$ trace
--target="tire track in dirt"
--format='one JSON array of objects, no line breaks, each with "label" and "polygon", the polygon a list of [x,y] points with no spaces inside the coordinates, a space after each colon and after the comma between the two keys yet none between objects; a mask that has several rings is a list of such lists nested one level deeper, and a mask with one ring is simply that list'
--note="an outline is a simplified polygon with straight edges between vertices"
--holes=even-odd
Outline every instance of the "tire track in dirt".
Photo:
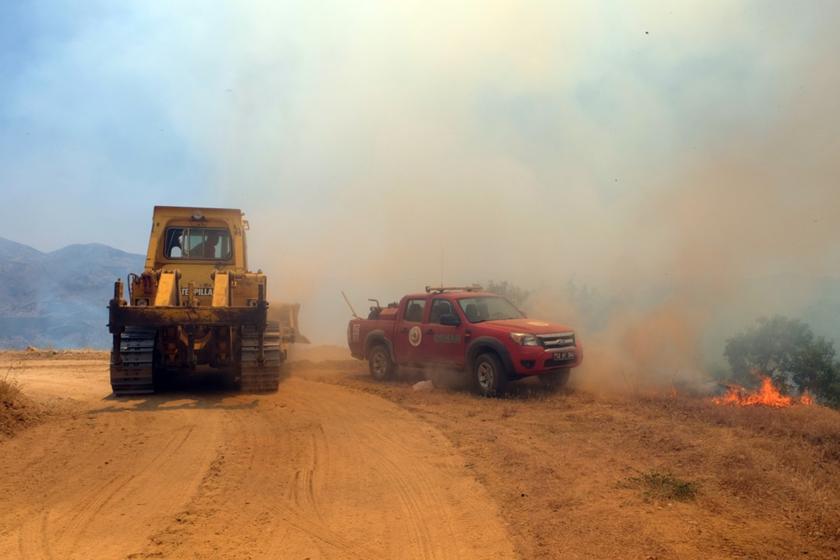
[{"label": "tire track in dirt", "polygon": [[[301,380],[291,380],[302,389],[290,393],[290,406],[311,411],[319,417],[332,452],[343,459],[341,464],[324,469],[324,499],[337,494],[348,496],[344,505],[351,504],[368,514],[369,521],[380,523],[375,539],[384,546],[382,556],[390,558],[470,558],[512,556],[512,551],[505,548],[507,537],[494,505],[481,486],[463,473],[463,462],[443,436],[393,404],[354,391]],[[346,515],[343,509],[331,503],[322,503],[323,521],[334,526]],[[361,533],[370,542],[370,523],[355,523],[345,532],[354,536]]]},{"label": "tire track in dirt", "polygon": [[[279,394],[259,397],[254,408],[226,412],[222,425],[223,457],[212,493],[204,482],[186,509],[134,557],[199,558],[421,558],[427,559],[472,558],[510,558],[514,555],[493,503],[476,482],[463,474],[463,463],[447,446],[448,442],[432,430],[397,407],[381,399],[350,390],[292,378],[281,385]],[[233,402],[254,397],[232,396]]]},{"label": "tire track in dirt", "polygon": [[114,478],[76,506],[76,511],[68,523],[62,524],[59,518],[57,522],[64,527],[56,531],[56,539],[60,542],[65,534],[70,535],[70,542],[63,549],[72,554],[77,550],[80,542],[86,530],[109,505],[115,502],[124,501],[127,496],[138,495],[145,491],[147,485],[157,472],[165,468],[168,460],[181,450],[195,429],[194,424],[177,429],[156,454],[145,464],[139,466],[135,472],[122,475]]},{"label": "tire track in dirt", "polygon": [[323,466],[329,464],[329,444],[320,425],[308,417],[296,418],[284,415],[279,419],[270,412],[276,408],[273,396],[260,398],[260,410],[231,415],[226,422],[224,463],[217,481],[220,487],[212,496],[203,489],[187,507],[195,515],[192,521],[165,532],[171,536],[177,532],[177,538],[152,538],[162,542],[144,549],[143,556],[185,557],[191,554],[197,557],[240,558],[244,554],[254,558],[294,557],[299,554],[335,558],[379,557],[375,551],[345,538],[322,521],[318,501],[322,480]]},{"label": "tire track in dirt", "polygon": [[77,370],[40,368],[33,374],[49,394],[49,376],[74,372],[73,379],[62,378],[61,389],[77,387],[83,413],[64,422],[42,425],[3,445],[14,454],[0,453],[0,496],[8,506],[0,514],[0,558],[52,559],[145,558],[272,559],[276,558],[391,559],[513,558],[513,550],[493,502],[482,487],[466,473],[462,459],[440,433],[390,402],[358,391],[291,377],[284,382],[277,394],[260,396],[235,394],[195,395],[157,395],[146,399],[101,401],[108,388],[99,378],[102,368],[94,363]]},{"label": "tire track in dirt", "polygon": [[[65,426],[45,425],[20,436],[31,441],[9,442],[27,449],[39,443],[39,431],[63,431],[64,438],[53,438],[51,433],[42,439],[55,446],[46,454],[36,451],[40,459],[34,461],[23,453],[19,459],[32,467],[29,471],[9,469],[10,461],[0,459],[0,474],[9,474],[10,483],[18,488],[19,494],[13,489],[3,492],[11,497],[8,506],[16,510],[16,516],[0,519],[0,557],[34,559],[120,557],[135,543],[145,541],[145,534],[137,532],[152,526],[189,495],[205,467],[214,443],[213,430],[202,432],[186,419],[182,411],[149,412],[133,410],[121,402],[103,412],[68,421]],[[205,420],[208,428],[213,426],[212,411]]]}]

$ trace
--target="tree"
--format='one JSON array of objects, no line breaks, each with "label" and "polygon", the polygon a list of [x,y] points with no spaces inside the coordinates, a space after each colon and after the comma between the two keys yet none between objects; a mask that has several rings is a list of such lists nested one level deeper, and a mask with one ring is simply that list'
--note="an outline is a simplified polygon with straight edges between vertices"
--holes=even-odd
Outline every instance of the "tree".
[{"label": "tree", "polygon": [[770,376],[776,386],[787,392],[793,389],[807,390],[828,404],[840,405],[840,365],[836,360],[836,350],[831,342],[822,337],[815,336],[810,327],[801,321],[781,316],[759,319],[756,325],[736,336],[727,340],[724,353],[729,363],[736,381],[746,385],[755,383],[755,371]]},{"label": "tree", "polygon": [[531,292],[506,281],[497,282],[493,281],[489,281],[487,287],[487,291],[503,296],[519,307],[523,306]]}]

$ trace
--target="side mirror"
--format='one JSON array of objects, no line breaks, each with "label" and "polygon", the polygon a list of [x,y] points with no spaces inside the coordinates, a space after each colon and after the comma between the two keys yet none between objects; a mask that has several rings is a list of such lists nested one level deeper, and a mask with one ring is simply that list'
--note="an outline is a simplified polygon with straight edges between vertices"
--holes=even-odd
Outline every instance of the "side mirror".
[{"label": "side mirror", "polygon": [[440,324],[446,326],[459,326],[461,323],[460,318],[456,314],[449,313],[441,315],[440,320]]}]

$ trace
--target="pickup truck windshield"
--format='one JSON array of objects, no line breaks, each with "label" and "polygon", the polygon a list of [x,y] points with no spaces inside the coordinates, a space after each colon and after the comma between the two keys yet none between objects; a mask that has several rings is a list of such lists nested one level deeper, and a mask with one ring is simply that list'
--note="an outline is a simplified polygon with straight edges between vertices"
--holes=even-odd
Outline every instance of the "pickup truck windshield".
[{"label": "pickup truck windshield", "polygon": [[468,321],[472,323],[477,323],[490,320],[502,320],[523,318],[524,316],[517,308],[506,299],[502,297],[486,296],[460,298],[458,302]]}]

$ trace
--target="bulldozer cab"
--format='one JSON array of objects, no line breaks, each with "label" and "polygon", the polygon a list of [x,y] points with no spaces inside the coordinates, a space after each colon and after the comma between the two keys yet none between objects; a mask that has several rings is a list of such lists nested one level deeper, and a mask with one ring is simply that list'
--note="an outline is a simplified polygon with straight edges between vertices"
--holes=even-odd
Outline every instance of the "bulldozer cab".
[{"label": "bulldozer cab", "polygon": [[[162,296],[157,301],[157,305],[178,305],[181,301],[192,299],[196,305],[210,306],[237,305],[252,305],[259,285],[265,289],[265,275],[254,275],[248,272],[246,234],[247,222],[241,209],[198,208],[158,206],[154,208],[152,227],[145,266],[147,272],[158,274],[177,271],[179,282],[178,292],[167,299]],[[218,273],[226,273],[244,289],[232,292],[224,279],[218,286],[214,279]],[[230,301],[232,295],[238,301]]]},{"label": "bulldozer cab", "polygon": [[152,228],[145,266],[146,270],[187,269],[203,269],[209,272],[215,269],[219,269],[243,272],[247,271],[247,259],[245,235],[247,224],[241,211],[237,209],[184,208],[164,206],[157,206],[154,210]]}]

